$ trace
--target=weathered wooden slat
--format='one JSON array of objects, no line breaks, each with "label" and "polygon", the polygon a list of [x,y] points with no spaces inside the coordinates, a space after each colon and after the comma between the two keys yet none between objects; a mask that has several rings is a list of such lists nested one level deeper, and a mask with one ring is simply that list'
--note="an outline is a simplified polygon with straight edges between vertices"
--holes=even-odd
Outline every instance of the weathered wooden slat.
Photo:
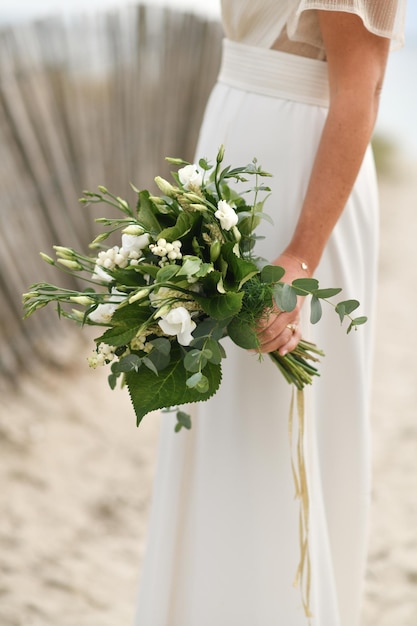
[{"label": "weathered wooden slat", "polygon": [[87,250],[88,243],[99,230],[93,220],[101,214],[101,207],[82,208],[77,201],[83,189],[93,189],[99,184],[105,184],[117,194],[135,200],[129,181],[142,188],[152,187],[155,174],[169,175],[169,167],[164,160],[165,156],[181,156],[191,160],[206,100],[218,68],[221,32],[219,25],[198,16],[153,6],[139,6],[65,21],[51,20],[5,29],[0,34],[0,388],[17,378],[17,372],[33,370],[39,360],[57,364],[62,362],[61,342],[68,333],[79,331],[58,319],[53,309],[48,307],[26,321],[22,321],[21,293],[33,282],[41,280],[62,284],[66,279],[39,258],[39,250],[50,253],[53,244],[69,245]]}]

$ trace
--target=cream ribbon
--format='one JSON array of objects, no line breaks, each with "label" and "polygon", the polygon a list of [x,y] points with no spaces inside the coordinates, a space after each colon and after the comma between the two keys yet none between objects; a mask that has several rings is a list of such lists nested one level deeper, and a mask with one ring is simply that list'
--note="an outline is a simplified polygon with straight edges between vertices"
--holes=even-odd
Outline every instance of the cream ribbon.
[{"label": "cream ribbon", "polygon": [[[300,501],[299,523],[300,560],[297,569],[294,582],[295,587],[300,586],[301,598],[306,617],[310,619],[313,616],[310,607],[311,575],[311,568],[309,542],[309,499],[307,474],[304,450],[305,424],[305,415],[304,394],[303,390],[293,388],[290,406],[289,419],[289,437],[291,456],[291,464],[293,477],[295,488],[295,497]],[[298,419],[298,429],[296,446],[294,450],[294,412],[295,398],[296,400],[296,408]]]}]

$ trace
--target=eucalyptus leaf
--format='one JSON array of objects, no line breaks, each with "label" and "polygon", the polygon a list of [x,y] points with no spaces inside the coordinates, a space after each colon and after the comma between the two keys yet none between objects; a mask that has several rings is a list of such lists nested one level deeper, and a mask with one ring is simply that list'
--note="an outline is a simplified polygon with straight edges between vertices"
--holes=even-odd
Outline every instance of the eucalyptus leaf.
[{"label": "eucalyptus leaf", "polygon": [[[203,356],[201,351],[197,349],[192,349],[185,354],[184,361],[184,366],[187,371],[192,372],[197,372],[204,367],[207,362],[207,358]],[[202,366],[202,362],[204,363]]]},{"label": "eucalyptus leaf", "polygon": [[201,381],[203,377],[203,374],[199,371],[198,371],[186,380],[186,383],[187,387],[192,388],[196,388]]},{"label": "eucalyptus leaf", "polygon": [[113,364],[112,369],[113,373],[124,373],[133,371],[137,372],[141,364],[141,358],[134,354],[130,354],[120,359],[117,363]]},{"label": "eucalyptus leaf", "polygon": [[153,347],[154,349],[162,354],[168,355],[170,352],[171,348],[171,344],[170,340],[164,337],[159,337],[154,339],[149,342]]},{"label": "eucalyptus leaf", "polygon": [[156,375],[158,375],[158,369],[153,362],[149,357],[143,357],[142,359],[142,363]]},{"label": "eucalyptus leaf", "polygon": [[357,308],[359,307],[359,302],[356,300],[345,300],[347,301],[342,301],[337,304],[335,308],[335,310],[338,314],[341,322],[342,322],[346,314],[347,316]]},{"label": "eucalyptus leaf", "polygon": [[354,318],[351,322],[347,330],[347,334],[348,333],[354,328],[357,329],[357,326],[365,324],[367,321],[367,317],[365,316],[359,316],[361,317]]},{"label": "eucalyptus leaf", "polygon": [[286,283],[279,283],[274,286],[273,291],[274,300],[281,311],[291,312],[296,307],[297,301],[297,293],[295,289],[290,285]]},{"label": "eucalyptus leaf", "polygon": [[310,323],[315,324],[321,319],[322,315],[322,308],[320,300],[314,295],[311,300],[310,307],[311,307],[310,312]]},{"label": "eucalyptus leaf", "polygon": [[147,362],[151,362],[153,366],[146,365],[155,371],[158,372],[165,369],[169,365],[171,358],[170,353],[159,350],[155,348],[150,352],[149,352],[146,358]]},{"label": "eucalyptus leaf", "polygon": [[313,296],[314,295],[319,298],[324,299],[330,298],[333,297],[341,292],[343,290],[340,288],[327,288],[323,289],[318,289],[313,292]]},{"label": "eucalyptus leaf", "polygon": [[260,275],[261,281],[267,284],[271,284],[279,282],[284,275],[286,271],[281,266],[271,265],[265,265],[262,269]]},{"label": "eucalyptus leaf", "polygon": [[305,296],[307,291],[309,293],[315,292],[319,286],[318,280],[313,278],[301,278],[295,279],[292,283],[292,285],[296,291],[297,295]]},{"label": "eucalyptus leaf", "polygon": [[176,426],[175,427],[175,432],[179,432],[182,428],[186,428],[187,430],[191,429],[191,418],[189,414],[181,410],[178,410],[176,414],[177,422]]},{"label": "eucalyptus leaf", "polygon": [[116,388],[117,382],[117,375],[113,374],[110,374],[108,377],[108,383],[111,389],[113,390]]}]

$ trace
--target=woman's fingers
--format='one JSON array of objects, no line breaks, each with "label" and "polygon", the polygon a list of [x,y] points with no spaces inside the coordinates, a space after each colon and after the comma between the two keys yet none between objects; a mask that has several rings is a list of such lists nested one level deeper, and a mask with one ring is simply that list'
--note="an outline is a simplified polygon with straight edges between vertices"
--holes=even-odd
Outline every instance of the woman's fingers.
[{"label": "woman's fingers", "polygon": [[258,330],[258,337],[260,342],[259,351],[264,352],[271,352],[277,349],[283,355],[292,350],[296,347],[301,338],[301,334],[298,316],[295,319],[292,314],[285,313],[281,313],[270,317],[272,318],[268,325],[263,328]]}]

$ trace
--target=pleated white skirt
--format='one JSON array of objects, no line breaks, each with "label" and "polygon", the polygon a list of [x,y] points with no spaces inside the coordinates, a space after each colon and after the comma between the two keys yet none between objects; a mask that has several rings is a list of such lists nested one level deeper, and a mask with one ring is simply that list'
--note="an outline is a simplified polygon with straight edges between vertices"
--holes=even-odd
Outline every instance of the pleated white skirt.
[{"label": "pleated white skirt", "polygon": [[[141,580],[136,626],[306,626],[299,591],[291,586],[299,559],[298,504],[294,499],[288,437],[288,417],[291,389],[267,357],[260,364],[257,357],[227,343],[221,390],[211,401],[193,407],[193,430],[174,434],[174,416],[164,415],[146,555]],[[321,376],[307,392],[306,419],[307,423],[306,450],[310,495],[310,545],[312,564],[312,626],[358,626],[366,556],[370,479],[368,414],[373,310],[378,226],[376,185],[372,154],[368,151],[347,206],[331,237],[316,274],[322,287],[343,287],[343,298],[355,297],[361,301],[361,313],[371,316],[371,322],[347,336],[334,311],[325,305],[323,319],[315,328],[308,324],[308,304],[304,304],[303,336],[313,340],[327,353],[320,366]],[[196,154],[214,160],[220,144],[225,144],[225,164],[243,165],[255,158],[274,177],[267,180],[273,191],[264,208],[273,219],[274,227],[265,221],[259,229],[266,238],[258,243],[260,255],[273,260],[288,243],[300,210],[326,114],[327,92],[326,64],[318,61],[226,42],[221,72],[208,104]]]}]

